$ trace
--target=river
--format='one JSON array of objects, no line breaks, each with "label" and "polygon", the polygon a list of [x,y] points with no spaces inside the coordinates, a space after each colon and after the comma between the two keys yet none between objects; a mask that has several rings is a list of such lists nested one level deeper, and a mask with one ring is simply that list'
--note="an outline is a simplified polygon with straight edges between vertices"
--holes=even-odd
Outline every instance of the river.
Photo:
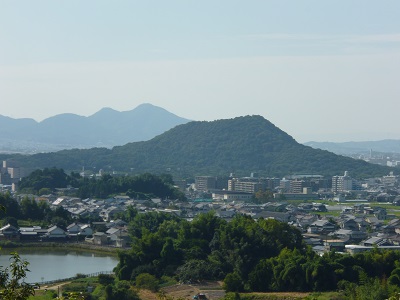
[{"label": "river", "polygon": [[[25,281],[30,283],[48,281],[72,277],[79,273],[82,274],[90,274],[105,271],[112,271],[118,262],[118,258],[104,254],[89,251],[79,251],[53,248],[51,249],[28,249],[20,248],[17,251],[22,259],[27,260],[29,263],[28,269],[31,271],[27,273],[27,277]],[[10,262],[10,252],[15,250],[3,249],[0,253],[0,265],[4,268],[9,266]]]}]

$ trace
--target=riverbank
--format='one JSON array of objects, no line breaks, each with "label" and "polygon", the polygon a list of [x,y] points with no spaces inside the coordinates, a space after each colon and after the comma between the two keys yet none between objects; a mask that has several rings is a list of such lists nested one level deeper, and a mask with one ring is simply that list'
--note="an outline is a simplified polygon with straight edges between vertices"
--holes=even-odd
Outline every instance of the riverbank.
[{"label": "riverbank", "polygon": [[55,249],[55,248],[71,250],[89,250],[101,254],[105,254],[114,256],[118,256],[118,252],[123,251],[129,250],[131,248],[120,248],[103,246],[86,243],[57,242],[25,242],[4,241],[0,242],[0,247],[2,250],[11,249],[31,249],[35,250],[42,249],[46,249],[50,248]]}]

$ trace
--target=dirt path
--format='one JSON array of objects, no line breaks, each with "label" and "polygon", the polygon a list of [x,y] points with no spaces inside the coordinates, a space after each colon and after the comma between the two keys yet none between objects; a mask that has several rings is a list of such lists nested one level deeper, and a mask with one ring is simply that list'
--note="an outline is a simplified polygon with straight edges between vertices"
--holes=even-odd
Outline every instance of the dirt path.
[{"label": "dirt path", "polygon": [[192,300],[194,295],[198,293],[202,293],[206,295],[208,300],[217,300],[223,298],[225,295],[225,291],[223,291],[219,282],[201,282],[203,283],[189,284],[180,284],[163,288],[162,291],[168,295],[173,297],[176,299],[180,298],[185,299]]},{"label": "dirt path", "polygon": [[62,292],[62,288],[63,286],[68,284],[72,282],[69,281],[67,282],[61,282],[57,284],[51,285],[44,285],[39,287],[41,288],[37,291],[45,292],[47,290],[52,290],[56,291],[59,296]]}]

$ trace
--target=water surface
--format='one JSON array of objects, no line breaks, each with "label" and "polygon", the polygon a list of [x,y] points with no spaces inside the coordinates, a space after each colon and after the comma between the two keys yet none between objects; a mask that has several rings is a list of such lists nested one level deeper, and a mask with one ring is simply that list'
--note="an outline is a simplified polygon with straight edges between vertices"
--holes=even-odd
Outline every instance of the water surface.
[{"label": "water surface", "polygon": [[[30,263],[28,267],[31,272],[28,272],[26,282],[41,282],[72,277],[79,273],[84,274],[90,274],[105,271],[112,271],[118,262],[118,258],[114,256],[110,256],[89,251],[80,251],[60,249],[33,249],[33,250],[21,248],[15,251],[19,253],[21,258],[26,260]],[[5,267],[9,266],[10,262],[10,252],[11,252],[16,250],[3,249],[0,253],[0,266]]]}]

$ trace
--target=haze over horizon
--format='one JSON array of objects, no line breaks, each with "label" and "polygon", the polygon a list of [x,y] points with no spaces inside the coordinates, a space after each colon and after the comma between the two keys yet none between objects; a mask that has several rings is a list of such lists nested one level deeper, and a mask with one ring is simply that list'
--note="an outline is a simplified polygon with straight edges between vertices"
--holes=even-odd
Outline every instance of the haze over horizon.
[{"label": "haze over horizon", "polygon": [[38,121],[66,112],[88,117],[106,106],[121,112],[131,110],[143,103],[151,103],[181,117],[194,120],[215,120],[247,115],[261,115],[300,142],[315,141],[367,141],[400,138],[399,98],[400,94],[400,21],[397,16],[400,6],[399,1],[337,1],[330,3],[312,0],[298,2],[288,1],[177,1],[124,1],[112,2],[100,0],[57,2],[46,0],[38,2],[24,1],[0,1],[0,115],[16,118],[32,118]]}]

